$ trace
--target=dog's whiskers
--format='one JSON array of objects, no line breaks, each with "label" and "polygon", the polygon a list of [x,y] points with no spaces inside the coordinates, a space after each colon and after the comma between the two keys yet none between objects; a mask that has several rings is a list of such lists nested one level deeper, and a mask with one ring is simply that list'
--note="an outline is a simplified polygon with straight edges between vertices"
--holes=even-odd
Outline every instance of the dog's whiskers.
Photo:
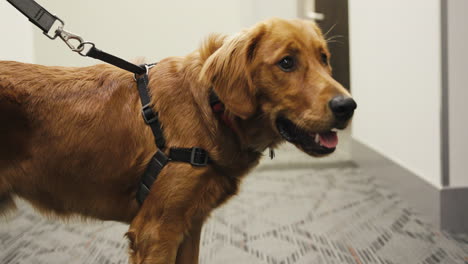
[{"label": "dog's whiskers", "polygon": [[332,25],[324,35],[323,33],[324,38],[326,38],[329,33],[334,29],[337,24],[338,23],[336,23]]},{"label": "dog's whiskers", "polygon": [[344,43],[340,41],[333,40],[328,42],[327,43],[327,44],[334,43],[344,44]]},{"label": "dog's whiskers", "polygon": [[332,43],[336,43],[345,44],[342,42],[337,40],[338,38],[342,38],[345,36],[340,35],[336,35],[331,37],[327,39],[326,38],[326,43],[328,44]]},{"label": "dog's whiskers", "polygon": [[326,39],[326,41],[327,43],[333,40],[336,40],[338,38],[342,38],[345,36],[339,35],[335,35],[333,36],[332,36]]}]

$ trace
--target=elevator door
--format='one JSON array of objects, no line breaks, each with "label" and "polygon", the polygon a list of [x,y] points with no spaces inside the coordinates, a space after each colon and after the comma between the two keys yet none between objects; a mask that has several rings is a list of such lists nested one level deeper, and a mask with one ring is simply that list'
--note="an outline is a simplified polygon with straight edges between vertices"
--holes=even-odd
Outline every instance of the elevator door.
[{"label": "elevator door", "polygon": [[333,77],[346,88],[350,89],[350,77],[349,54],[349,41],[348,18],[348,0],[315,0],[315,12],[324,15],[322,20],[317,21],[324,33],[328,32],[326,38],[330,39],[329,48],[332,55],[331,58],[331,64],[333,68]]},{"label": "elevator door", "polygon": [[348,0],[298,0],[298,15],[302,18],[315,20],[321,28],[324,33],[327,33],[325,37],[330,40],[328,45],[332,55],[331,58],[331,63],[333,70],[333,77],[346,88],[350,89],[349,43],[348,16]]}]

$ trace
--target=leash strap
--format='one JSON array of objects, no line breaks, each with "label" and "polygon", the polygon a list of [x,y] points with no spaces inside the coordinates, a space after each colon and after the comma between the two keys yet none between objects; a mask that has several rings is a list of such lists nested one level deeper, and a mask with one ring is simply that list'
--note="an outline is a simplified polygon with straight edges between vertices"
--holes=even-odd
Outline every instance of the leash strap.
[{"label": "leash strap", "polygon": [[84,41],[80,36],[64,30],[65,23],[59,18],[49,12],[33,0],[6,0],[24,15],[34,24],[42,30],[45,35],[51,39],[59,37],[63,40],[72,51],[76,52],[85,57],[91,57],[111,64],[115,66],[139,75],[146,73],[146,68],[134,64],[110,54],[96,48],[93,42]]},{"label": "leash strap", "polygon": [[85,55],[85,56],[94,58],[108,63],[118,67],[120,68],[135,73],[133,74],[141,75],[146,73],[146,69],[143,67],[136,65],[125,60],[105,52],[94,47],[94,44]]}]

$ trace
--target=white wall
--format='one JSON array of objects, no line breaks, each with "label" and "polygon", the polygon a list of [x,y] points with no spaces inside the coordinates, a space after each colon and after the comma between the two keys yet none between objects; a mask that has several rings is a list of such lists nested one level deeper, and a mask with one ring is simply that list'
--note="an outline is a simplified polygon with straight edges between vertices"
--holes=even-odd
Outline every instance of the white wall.
[{"label": "white wall", "polygon": [[441,92],[441,47],[440,0],[387,0],[383,1],[367,0],[349,0],[350,31],[351,81],[352,92],[358,104],[353,124],[353,137],[391,159],[437,187],[441,187],[440,124]]},{"label": "white wall", "polygon": [[0,60],[13,60],[30,63],[33,62],[33,26],[26,18],[7,2],[2,0],[0,3],[0,34],[1,38],[0,45]]},{"label": "white wall", "polygon": [[[179,56],[184,55],[197,48],[204,38],[211,32],[232,33],[238,31],[240,27],[240,6],[238,2],[233,0],[225,1],[210,0],[188,1],[144,0],[137,1],[119,0],[92,0],[70,1],[40,0],[40,3],[53,13],[58,14],[66,23],[65,29],[79,34],[86,40],[93,41],[98,48],[126,59],[132,60],[138,57],[144,57],[150,62],[156,61],[168,56]],[[35,31],[35,42],[36,61],[41,64],[74,66],[95,64],[100,62],[90,58],[83,58],[72,52],[60,41],[51,41],[43,36],[39,31]]]},{"label": "white wall", "polygon": [[[214,32],[232,34],[259,21],[259,20],[273,15],[285,17],[295,16],[295,1],[235,0],[200,0],[194,1],[142,0],[138,1],[118,0],[91,0],[69,1],[41,0],[38,2],[52,12],[56,14],[66,22],[65,29],[80,35],[86,40],[93,41],[98,48],[126,59],[132,60],[138,57],[145,57],[149,63],[170,56],[182,56],[197,48],[200,44],[209,34]],[[84,58],[72,52],[60,40],[52,41],[44,37],[39,30],[35,30],[34,39],[36,43],[35,47],[36,63],[52,65],[78,66],[95,64],[100,62],[89,58]]]},{"label": "white wall", "polygon": [[448,64],[449,92],[449,129],[450,187],[468,187],[468,172],[467,168],[468,156],[468,113],[467,109],[468,91],[468,17],[466,13],[468,10],[468,1],[464,0],[448,0]]},{"label": "white wall", "polygon": [[248,26],[254,24],[259,21],[273,17],[279,17],[287,19],[292,19],[297,18],[298,14],[297,9],[298,1],[294,0],[241,0],[242,4],[241,11],[243,26]]}]

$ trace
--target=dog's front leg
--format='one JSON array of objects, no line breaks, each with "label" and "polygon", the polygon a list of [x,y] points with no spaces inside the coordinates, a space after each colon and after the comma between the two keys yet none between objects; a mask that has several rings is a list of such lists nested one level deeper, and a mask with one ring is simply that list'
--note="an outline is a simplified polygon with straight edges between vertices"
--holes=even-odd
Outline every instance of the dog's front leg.
[{"label": "dog's front leg", "polygon": [[198,264],[199,252],[200,239],[202,226],[204,222],[200,220],[193,222],[189,232],[184,238],[179,248],[177,255],[176,264]]},{"label": "dog's front leg", "polygon": [[142,208],[139,213],[132,222],[127,236],[130,241],[130,264],[175,264],[178,249],[183,239],[184,229],[184,224],[182,219],[166,214],[158,216],[149,214]]},{"label": "dog's front leg", "polygon": [[[198,244],[202,222],[217,199],[218,195],[211,181],[205,169],[197,169],[177,164],[171,165],[166,173],[162,173],[151,189],[151,193],[147,197],[131,224],[127,235],[130,241],[131,254],[130,259],[132,264],[175,264],[177,259],[177,263],[197,263],[198,253]],[[206,187],[214,190],[207,192]],[[197,218],[201,221],[193,221]],[[179,247],[181,251],[178,257]],[[178,173],[169,173],[174,171]]]},{"label": "dog's front leg", "polygon": [[130,262],[134,264],[198,264],[200,236],[202,225],[202,221],[197,221],[190,227],[188,232],[183,231],[184,224],[178,225],[174,222],[170,223],[148,221],[140,230],[140,232],[129,231],[127,234],[130,240],[130,247],[131,251]]}]

